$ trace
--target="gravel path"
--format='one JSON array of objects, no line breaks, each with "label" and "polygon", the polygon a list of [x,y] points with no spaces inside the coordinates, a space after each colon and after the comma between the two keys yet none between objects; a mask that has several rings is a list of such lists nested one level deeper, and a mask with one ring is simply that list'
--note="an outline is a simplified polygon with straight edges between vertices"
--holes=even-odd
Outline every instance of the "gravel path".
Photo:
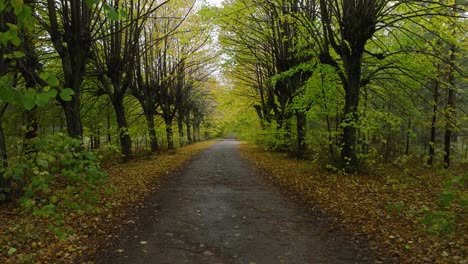
[{"label": "gravel path", "polygon": [[154,194],[148,201],[148,205],[140,217],[141,220],[126,231],[112,248],[100,255],[96,261],[100,263],[242,263],[249,264],[298,263],[368,263],[372,260],[354,249],[351,243],[330,233],[323,220],[318,220],[292,201],[286,199],[277,189],[267,182],[241,157],[237,148],[238,142],[233,139],[224,139],[214,145],[200,154],[183,169],[164,184],[161,190]]}]

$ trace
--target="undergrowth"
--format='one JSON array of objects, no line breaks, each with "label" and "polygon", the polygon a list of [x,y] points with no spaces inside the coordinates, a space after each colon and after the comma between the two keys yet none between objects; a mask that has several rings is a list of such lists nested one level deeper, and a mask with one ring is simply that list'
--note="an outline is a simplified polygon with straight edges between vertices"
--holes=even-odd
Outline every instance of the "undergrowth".
[{"label": "undergrowth", "polygon": [[50,138],[36,143],[37,153],[29,156],[19,163],[18,168],[9,172],[10,178],[15,180],[15,190],[22,190],[16,203],[10,203],[0,208],[2,220],[0,227],[0,263],[76,263],[92,257],[94,253],[107,243],[124,225],[133,224],[132,214],[143,206],[143,199],[157,189],[163,179],[179,168],[194,155],[214,143],[211,141],[198,143],[178,149],[171,153],[160,153],[140,158],[124,164],[117,164],[107,167],[104,171],[99,168],[99,159],[91,152],[83,149],[77,140]]}]

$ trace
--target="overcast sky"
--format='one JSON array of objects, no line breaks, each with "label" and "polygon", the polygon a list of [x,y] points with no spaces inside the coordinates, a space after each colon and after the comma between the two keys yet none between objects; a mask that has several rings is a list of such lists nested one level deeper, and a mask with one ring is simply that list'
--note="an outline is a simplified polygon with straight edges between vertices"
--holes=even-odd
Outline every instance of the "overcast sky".
[{"label": "overcast sky", "polygon": [[222,1],[224,0],[206,0],[207,2],[213,5],[220,6]]}]

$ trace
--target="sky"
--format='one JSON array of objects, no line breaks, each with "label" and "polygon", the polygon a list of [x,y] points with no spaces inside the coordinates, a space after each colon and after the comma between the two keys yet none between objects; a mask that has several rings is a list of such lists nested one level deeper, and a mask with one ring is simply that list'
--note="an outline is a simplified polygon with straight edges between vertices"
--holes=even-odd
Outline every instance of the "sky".
[{"label": "sky", "polygon": [[223,0],[206,0],[206,2],[212,5],[219,6],[221,6],[221,2],[223,2]]}]

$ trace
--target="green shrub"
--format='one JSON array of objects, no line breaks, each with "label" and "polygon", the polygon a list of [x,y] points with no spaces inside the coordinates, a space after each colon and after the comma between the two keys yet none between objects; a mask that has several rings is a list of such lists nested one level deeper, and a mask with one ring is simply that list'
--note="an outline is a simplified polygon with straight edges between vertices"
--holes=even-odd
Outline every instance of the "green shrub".
[{"label": "green shrub", "polygon": [[437,203],[438,207],[438,210],[431,210],[426,208],[424,215],[419,221],[424,226],[423,230],[431,234],[438,235],[455,231],[455,223],[461,219],[452,209],[453,206],[457,207],[461,207],[465,213],[468,203],[467,194],[465,190],[468,179],[468,174],[466,174],[461,177],[454,177],[444,183],[445,187],[442,193],[438,195]]},{"label": "green shrub", "polygon": [[82,215],[85,211],[99,210],[95,206],[98,201],[101,188],[108,179],[107,174],[99,167],[99,159],[94,153],[83,148],[80,140],[70,138],[61,134],[58,134],[36,139],[31,143],[34,147],[34,151],[29,154],[22,156],[5,169],[4,176],[11,181],[11,188],[7,190],[19,198],[19,204],[22,209],[30,212],[35,216],[53,218],[55,223],[49,227],[60,237],[65,238],[69,230],[63,228],[64,216],[72,210]]}]

